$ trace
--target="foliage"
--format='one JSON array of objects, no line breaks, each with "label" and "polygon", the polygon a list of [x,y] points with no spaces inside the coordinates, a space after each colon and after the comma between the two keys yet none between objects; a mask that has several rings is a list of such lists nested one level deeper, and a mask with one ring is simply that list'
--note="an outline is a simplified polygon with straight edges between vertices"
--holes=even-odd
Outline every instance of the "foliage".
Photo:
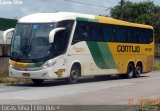
[{"label": "foliage", "polygon": [[[124,1],[123,12],[123,20],[131,22],[144,24],[148,25],[152,25],[154,27],[155,31],[155,35],[157,38],[155,39],[160,41],[160,6],[155,5],[153,2],[154,1],[145,1],[137,3],[136,2],[126,1],[126,0]],[[120,19],[121,11],[121,5],[119,2],[119,4],[112,8],[111,7],[111,11],[110,13],[111,17],[118,19]]]},{"label": "foliage", "polygon": [[17,20],[11,19],[0,18],[0,30],[4,31],[4,30],[15,27],[15,26],[17,22]]},{"label": "foliage", "polygon": [[153,69],[154,67],[154,70],[160,70],[160,61],[155,61],[154,65]]}]

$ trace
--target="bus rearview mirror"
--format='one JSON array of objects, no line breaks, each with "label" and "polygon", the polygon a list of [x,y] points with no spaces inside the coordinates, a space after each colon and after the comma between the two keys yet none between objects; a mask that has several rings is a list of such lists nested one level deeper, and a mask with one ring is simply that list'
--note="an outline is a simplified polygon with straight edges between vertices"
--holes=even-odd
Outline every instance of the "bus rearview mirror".
[{"label": "bus rearview mirror", "polygon": [[7,43],[7,39],[11,39],[15,28],[9,28],[11,29],[7,29],[7,30],[3,32],[3,40],[5,44]]},{"label": "bus rearview mirror", "polygon": [[63,27],[59,28],[56,28],[52,30],[51,31],[49,34],[49,43],[53,43],[54,41],[55,34],[60,31],[65,30],[65,28]]}]

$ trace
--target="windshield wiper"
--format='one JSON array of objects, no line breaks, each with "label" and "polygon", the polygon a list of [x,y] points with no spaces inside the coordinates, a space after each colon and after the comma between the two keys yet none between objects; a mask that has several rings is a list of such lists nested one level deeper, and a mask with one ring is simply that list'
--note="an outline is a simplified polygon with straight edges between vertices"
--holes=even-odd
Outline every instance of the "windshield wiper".
[{"label": "windshield wiper", "polygon": [[27,40],[25,44],[20,50],[20,51],[24,53],[28,53],[31,49],[31,39],[30,41],[31,38]]}]

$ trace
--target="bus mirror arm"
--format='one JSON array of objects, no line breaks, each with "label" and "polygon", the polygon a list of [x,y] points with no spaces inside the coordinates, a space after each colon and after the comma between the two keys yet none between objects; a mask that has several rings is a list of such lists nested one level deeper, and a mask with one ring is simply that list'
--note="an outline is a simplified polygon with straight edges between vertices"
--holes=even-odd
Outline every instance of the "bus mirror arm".
[{"label": "bus mirror arm", "polygon": [[[3,39],[4,43],[7,43],[7,38],[10,38],[6,36],[8,35],[8,34],[15,31],[13,30],[16,28],[9,28],[11,29],[7,29],[7,30],[3,32]],[[12,35],[11,36],[12,38]]]},{"label": "bus mirror arm", "polygon": [[56,28],[52,30],[51,31],[49,34],[49,43],[53,43],[54,42],[54,38],[57,32],[67,29],[63,27],[59,28]]}]

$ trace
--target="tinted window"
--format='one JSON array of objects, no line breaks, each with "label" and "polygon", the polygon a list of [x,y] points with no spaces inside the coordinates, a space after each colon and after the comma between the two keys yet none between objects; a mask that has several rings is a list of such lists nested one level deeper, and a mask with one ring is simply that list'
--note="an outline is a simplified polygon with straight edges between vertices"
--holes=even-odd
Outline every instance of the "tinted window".
[{"label": "tinted window", "polygon": [[118,26],[116,28],[116,41],[121,42],[126,42],[126,32],[125,27],[120,26],[122,27]]},{"label": "tinted window", "polygon": [[108,42],[111,41],[109,42],[115,41],[115,30],[114,26],[108,25],[104,25],[103,28],[103,40],[107,42],[108,40]]},{"label": "tinted window", "polygon": [[87,22],[77,21],[77,24],[76,29],[74,35],[73,43],[81,41],[101,41],[102,39],[102,35],[103,37],[102,33],[102,29],[100,25],[101,24]]},{"label": "tinted window", "polygon": [[124,26],[111,25],[107,24],[103,24],[91,22],[77,21],[77,24],[74,36],[73,42],[86,41],[93,41],[110,42],[120,42],[127,43],[125,42],[132,43],[149,43],[153,41],[153,31],[148,29],[136,28]]},{"label": "tinted window", "polygon": [[127,32],[128,36],[127,35],[128,39],[128,42],[132,43],[136,43],[137,42],[136,38],[137,40],[137,30],[134,28],[128,28],[128,34]]},{"label": "tinted window", "polygon": [[100,26],[98,24],[94,23],[91,23],[88,25],[90,30],[88,31],[89,39],[87,40],[92,41],[99,41],[100,39]]},{"label": "tinted window", "polygon": [[136,42],[142,43],[146,43],[146,37],[145,30],[141,29],[139,29],[138,32],[138,39],[137,37],[138,41]]},{"label": "tinted window", "polygon": [[53,44],[54,49],[55,47],[55,51],[53,52],[56,52],[55,56],[59,55],[65,52],[67,48],[69,42],[70,36],[72,29],[72,28],[74,21],[70,20],[65,20],[67,21],[62,21],[57,23],[57,27],[65,27],[65,30],[60,31],[56,33],[54,40],[55,42]]},{"label": "tinted window", "polygon": [[153,40],[153,31],[151,30],[146,30],[146,43],[151,43]]},{"label": "tinted window", "polygon": [[138,43],[151,43],[153,40],[153,31],[148,29],[138,29]]},{"label": "tinted window", "polygon": [[74,42],[79,41],[83,41],[87,39],[87,37],[88,37],[86,24],[82,22],[77,22],[76,31],[75,29],[74,38]]}]

